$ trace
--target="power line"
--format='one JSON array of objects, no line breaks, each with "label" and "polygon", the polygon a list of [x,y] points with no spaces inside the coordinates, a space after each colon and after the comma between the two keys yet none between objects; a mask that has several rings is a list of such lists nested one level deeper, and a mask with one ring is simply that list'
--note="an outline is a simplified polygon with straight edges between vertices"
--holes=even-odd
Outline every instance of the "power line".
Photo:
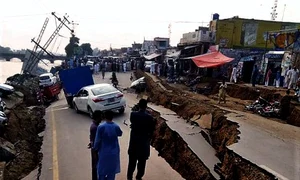
[{"label": "power line", "polygon": [[25,17],[38,16],[46,15],[50,15],[50,13],[45,13],[41,14],[31,14],[21,15],[7,16],[2,17],[4,18],[12,18]]}]

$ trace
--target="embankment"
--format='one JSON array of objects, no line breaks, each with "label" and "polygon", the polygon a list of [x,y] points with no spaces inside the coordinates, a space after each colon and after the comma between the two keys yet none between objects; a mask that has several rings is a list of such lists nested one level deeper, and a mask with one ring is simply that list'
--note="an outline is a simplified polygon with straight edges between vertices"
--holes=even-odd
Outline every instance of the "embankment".
[{"label": "embankment", "polygon": [[45,121],[43,118],[45,114],[45,108],[36,104],[35,97],[35,91],[38,87],[38,78],[30,77],[26,75],[18,75],[10,78],[10,83],[14,86],[16,91],[18,91],[18,95],[23,94],[23,100],[14,104],[9,108],[9,112],[8,116],[9,118],[8,125],[4,133],[4,137],[5,141],[10,142],[12,146],[10,151],[12,154],[12,156],[6,158],[6,165],[4,173],[4,180],[17,180],[21,179],[27,175],[33,170],[39,166],[42,159],[42,154],[40,151],[43,139],[39,134],[44,131],[45,127]]},{"label": "embankment", "polygon": [[[253,87],[247,85],[237,84],[229,84],[227,90],[227,94],[231,97],[243,100],[255,100],[260,96],[270,101],[274,100],[281,100],[281,99],[285,94],[286,90],[280,89],[276,89],[273,87],[257,87],[253,88]],[[290,117],[288,118],[287,123],[296,126],[300,127],[300,115],[299,117],[300,111],[299,104],[293,102],[291,105]],[[215,86],[212,94],[217,94],[218,92],[218,86]],[[293,95],[292,92],[291,95]]]},{"label": "embankment", "polygon": [[[212,125],[209,134],[211,141],[211,145],[216,149],[217,155],[221,162],[220,164],[216,165],[216,170],[222,178],[227,180],[238,179],[250,179],[265,180],[276,179],[273,175],[244,159],[232,151],[228,150],[227,146],[237,142],[239,138],[238,124],[237,124],[226,119],[224,111],[219,109],[203,100],[195,99],[191,98],[181,90],[173,88],[170,91],[163,88],[159,81],[155,83],[150,76],[140,71],[137,72],[137,77],[141,77],[144,76],[147,83],[147,91],[149,99],[154,103],[161,105],[172,110],[185,119],[189,120],[196,116],[201,116],[207,114],[212,114]],[[156,133],[157,140],[154,141],[153,145],[159,152],[163,152],[162,158],[165,158],[168,163],[184,177],[189,180],[198,179],[203,179],[201,178],[196,178],[197,173],[204,175],[206,174],[207,167],[201,163],[201,159],[193,161],[191,160],[199,158],[193,156],[193,151],[185,145],[185,142],[180,141],[180,145],[178,142],[178,137],[176,137],[176,132],[171,132],[167,126],[160,119],[157,126]],[[185,176],[189,173],[189,169],[197,172],[191,173],[195,176]],[[166,140],[161,143],[154,143],[157,141],[164,140],[164,136]],[[169,147],[181,146],[180,148],[172,148]],[[174,149],[178,150],[174,153]],[[174,161],[176,162],[176,166],[174,165]],[[183,151],[179,152],[180,149]]]}]

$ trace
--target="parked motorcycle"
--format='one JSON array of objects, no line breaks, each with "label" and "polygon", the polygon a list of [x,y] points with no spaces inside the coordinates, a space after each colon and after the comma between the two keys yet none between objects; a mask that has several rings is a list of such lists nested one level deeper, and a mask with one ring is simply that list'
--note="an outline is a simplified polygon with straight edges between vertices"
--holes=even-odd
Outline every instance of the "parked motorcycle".
[{"label": "parked motorcycle", "polygon": [[270,102],[261,97],[259,97],[255,102],[251,104],[246,106],[246,109],[252,111],[261,115],[261,116],[268,117],[279,117],[280,113],[280,102],[276,101],[272,102]]}]

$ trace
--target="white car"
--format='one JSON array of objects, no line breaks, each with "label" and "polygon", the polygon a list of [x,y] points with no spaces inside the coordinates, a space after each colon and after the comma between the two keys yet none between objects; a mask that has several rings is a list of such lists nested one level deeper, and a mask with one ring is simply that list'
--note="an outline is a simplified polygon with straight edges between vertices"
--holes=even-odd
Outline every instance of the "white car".
[{"label": "white car", "polygon": [[94,62],[92,61],[87,61],[86,66],[89,66],[91,71],[95,70],[94,69]]},{"label": "white car", "polygon": [[43,73],[45,74],[41,74],[39,77],[39,82],[40,86],[50,86],[56,83],[57,81],[57,77],[55,76],[51,73]]},{"label": "white car", "polygon": [[110,84],[102,83],[104,84],[99,84],[87,86],[82,88],[75,96],[73,99],[73,105],[76,112],[85,112],[89,113],[90,117],[93,118],[94,114],[94,112],[98,111],[117,110],[118,110],[119,114],[124,113],[126,105],[126,101],[122,92],[121,92],[111,85]]}]

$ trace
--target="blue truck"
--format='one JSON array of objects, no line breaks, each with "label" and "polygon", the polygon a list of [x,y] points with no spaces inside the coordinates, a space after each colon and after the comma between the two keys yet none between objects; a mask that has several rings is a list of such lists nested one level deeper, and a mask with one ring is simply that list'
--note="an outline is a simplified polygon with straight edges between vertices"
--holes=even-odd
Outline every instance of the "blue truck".
[{"label": "blue truck", "polygon": [[80,67],[69,69],[64,69],[59,71],[59,77],[62,84],[62,87],[68,104],[72,109],[73,107],[73,103],[72,103],[74,95],[83,87],[86,86],[95,84],[94,83],[94,82],[90,68],[87,66],[82,66],[84,67]]}]

